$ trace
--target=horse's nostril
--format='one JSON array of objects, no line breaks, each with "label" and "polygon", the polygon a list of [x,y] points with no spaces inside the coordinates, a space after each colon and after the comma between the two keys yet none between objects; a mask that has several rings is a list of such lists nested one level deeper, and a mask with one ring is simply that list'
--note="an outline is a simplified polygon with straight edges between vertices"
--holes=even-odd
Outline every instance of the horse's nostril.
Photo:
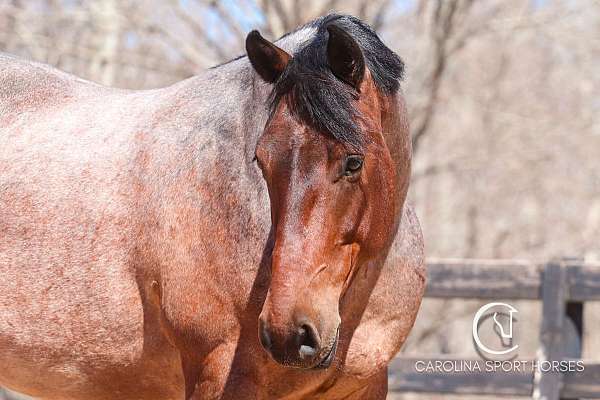
[{"label": "horse's nostril", "polygon": [[261,320],[259,322],[259,339],[262,345],[266,350],[270,351],[272,346],[272,342],[268,331],[265,323]]},{"label": "horse's nostril", "polygon": [[319,349],[319,339],[316,331],[313,325],[305,324],[300,327],[298,332],[299,344],[299,353],[302,358],[311,358],[315,356]]}]

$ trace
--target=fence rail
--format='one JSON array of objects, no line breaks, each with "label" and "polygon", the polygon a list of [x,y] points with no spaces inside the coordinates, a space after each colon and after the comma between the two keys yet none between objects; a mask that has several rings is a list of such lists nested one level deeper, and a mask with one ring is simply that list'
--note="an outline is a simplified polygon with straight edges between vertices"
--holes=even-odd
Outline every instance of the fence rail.
[{"label": "fence rail", "polygon": [[580,301],[600,301],[600,265],[582,264],[574,260],[557,261],[544,264],[539,264],[522,261],[467,260],[432,260],[428,265],[429,282],[426,291],[426,297],[439,298],[511,299],[520,299],[541,300],[544,272],[549,265],[558,265],[566,271],[567,300]]},{"label": "fence rail", "polygon": [[[477,260],[429,260],[428,267],[429,280],[425,296],[432,298],[511,299],[538,300],[542,302],[542,320],[539,334],[540,342],[537,362],[552,360],[576,360],[580,357],[583,307],[583,302],[600,300],[600,265],[585,264],[575,259],[563,259],[541,264],[523,261]],[[418,361],[460,361],[447,355],[440,355],[429,359],[398,357],[389,366],[389,390],[395,392],[410,392],[509,396],[531,396],[535,399],[551,400],[584,398],[591,399],[600,399],[600,361],[583,360],[584,371],[568,373],[519,371],[503,372],[468,371],[452,372],[417,372],[414,365]],[[576,326],[577,336],[567,335],[567,322]],[[571,358],[574,350],[578,352],[575,359]]]}]

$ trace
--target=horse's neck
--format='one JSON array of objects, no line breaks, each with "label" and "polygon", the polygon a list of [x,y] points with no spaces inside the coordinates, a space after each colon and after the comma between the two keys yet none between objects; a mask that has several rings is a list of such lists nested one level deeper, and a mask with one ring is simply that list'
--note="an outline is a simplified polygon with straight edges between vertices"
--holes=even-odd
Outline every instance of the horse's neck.
[{"label": "horse's neck", "polygon": [[[263,129],[268,116],[267,104],[270,88],[254,72],[247,58],[244,57],[206,71],[202,74],[181,83],[177,89],[177,100],[188,104],[189,110],[195,120],[194,130],[191,134],[200,134],[199,140],[205,140],[207,135],[212,137],[224,146],[234,146],[228,151],[235,151],[242,146],[248,149],[255,145]],[[252,159],[254,150],[252,147],[250,156]],[[187,131],[181,134],[188,135]]]},{"label": "horse's neck", "polygon": [[[169,194],[183,202],[177,182],[181,182],[185,185],[197,185],[208,187],[215,182],[220,182],[220,187],[232,181],[237,184],[226,188],[226,192],[235,192],[240,197],[253,199],[247,207],[254,209],[259,214],[268,216],[268,200],[260,172],[253,161],[256,145],[268,118],[268,99],[272,86],[262,81],[253,69],[247,57],[242,57],[206,71],[199,75],[159,91],[152,120],[147,123],[152,134],[144,143],[153,164],[146,167],[148,192],[164,194],[153,202],[169,209],[167,202],[173,201]],[[308,27],[299,30],[277,41],[278,45],[292,53],[314,33],[314,28]],[[248,210],[238,210],[242,213]]]},{"label": "horse's neck", "polygon": [[[150,133],[141,139],[140,154],[136,162],[143,180],[140,202],[147,204],[146,208],[157,212],[143,215],[148,221],[147,227],[168,225],[154,223],[160,219],[175,225],[174,231],[186,232],[188,224],[206,224],[210,221],[194,221],[194,211],[202,207],[216,210],[213,217],[217,219],[224,215],[221,225],[227,226],[231,237],[244,231],[261,231],[256,237],[265,237],[270,225],[269,201],[265,183],[259,169],[253,161],[256,145],[268,118],[268,100],[272,85],[264,83],[253,69],[247,57],[242,57],[157,92],[151,120],[146,122]],[[277,44],[292,53],[314,33],[314,27],[301,29],[279,40]],[[168,239],[168,232],[155,232],[148,233],[156,238],[157,248]],[[227,196],[241,201],[220,201]]]},{"label": "horse's neck", "polygon": [[[254,71],[247,57],[244,56],[211,69],[195,77],[174,86],[178,98],[184,101],[195,98],[201,100],[190,102],[196,107],[193,111],[197,116],[199,130],[214,136],[226,146],[237,146],[244,149],[244,158],[253,158],[255,146],[262,132],[268,116],[268,99],[272,86],[262,81]],[[315,34],[316,27],[308,25],[297,30],[276,41],[277,45],[292,54]]]}]

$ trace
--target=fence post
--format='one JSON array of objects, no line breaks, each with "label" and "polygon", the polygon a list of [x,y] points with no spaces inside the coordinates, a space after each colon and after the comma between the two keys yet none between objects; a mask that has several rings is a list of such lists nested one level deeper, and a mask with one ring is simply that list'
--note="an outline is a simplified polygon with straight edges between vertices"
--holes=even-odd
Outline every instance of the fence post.
[{"label": "fence post", "polygon": [[[584,302],[580,301],[568,301],[566,304],[565,339],[564,348],[565,352],[564,356],[574,359],[581,359],[582,355],[583,335],[583,322]],[[567,257],[563,259],[568,269],[574,264],[580,265],[584,263],[584,259],[579,257]],[[568,285],[571,284],[570,277],[570,271],[567,269],[567,275]],[[574,398],[564,398],[564,400],[578,400]],[[568,290],[570,291],[570,285]]]},{"label": "fence post", "polygon": [[[543,272],[542,287],[542,318],[540,338],[540,347],[538,351],[538,366],[534,375],[534,383],[533,398],[537,400],[559,400],[562,387],[562,372],[541,372],[540,367],[544,366],[544,362],[562,360],[564,353],[564,345],[563,334],[565,325],[567,289],[566,271],[558,260],[546,264]],[[545,368],[549,367],[547,362]]]}]

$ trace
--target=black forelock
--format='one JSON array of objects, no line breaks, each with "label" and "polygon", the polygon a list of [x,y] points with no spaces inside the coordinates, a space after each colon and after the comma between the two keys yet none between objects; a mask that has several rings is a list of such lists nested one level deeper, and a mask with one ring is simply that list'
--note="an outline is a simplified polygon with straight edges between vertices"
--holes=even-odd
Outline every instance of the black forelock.
[{"label": "black forelock", "polygon": [[283,73],[274,86],[270,98],[271,111],[275,110],[280,101],[285,101],[292,114],[318,131],[331,134],[335,139],[358,149],[364,142],[364,136],[356,121],[362,117],[353,104],[358,95],[355,89],[335,77],[327,64],[327,43],[329,35],[326,27],[333,24],[343,29],[353,37],[361,48],[365,61],[376,87],[384,94],[393,94],[399,89],[399,81],[403,78],[404,65],[401,59],[383,43],[370,27],[355,17],[336,14],[331,14],[313,21],[307,25],[318,29],[311,41],[296,52]]}]

